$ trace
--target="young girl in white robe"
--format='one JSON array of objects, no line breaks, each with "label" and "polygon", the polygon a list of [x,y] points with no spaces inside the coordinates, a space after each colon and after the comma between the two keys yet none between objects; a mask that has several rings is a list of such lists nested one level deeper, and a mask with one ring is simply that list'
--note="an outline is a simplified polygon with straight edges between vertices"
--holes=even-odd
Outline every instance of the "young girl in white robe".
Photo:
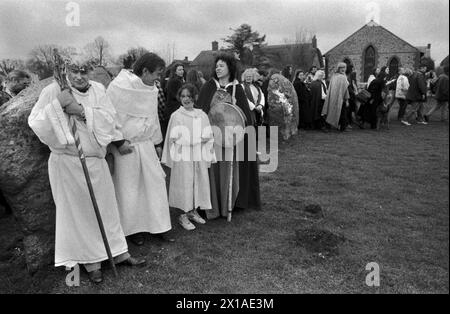
[{"label": "young girl in white robe", "polygon": [[184,214],[180,215],[178,219],[181,226],[187,230],[194,230],[195,226],[191,221],[201,224],[205,224],[205,220],[198,214],[197,209],[208,210],[212,208],[210,196],[210,185],[208,172],[211,162],[215,162],[215,156],[213,148],[214,137],[209,121],[208,116],[202,110],[194,108],[195,101],[197,100],[198,94],[196,87],[191,84],[184,84],[177,93],[182,106],[171,115],[166,135],[162,158],[162,162],[171,169],[169,192],[169,206],[183,210]]}]

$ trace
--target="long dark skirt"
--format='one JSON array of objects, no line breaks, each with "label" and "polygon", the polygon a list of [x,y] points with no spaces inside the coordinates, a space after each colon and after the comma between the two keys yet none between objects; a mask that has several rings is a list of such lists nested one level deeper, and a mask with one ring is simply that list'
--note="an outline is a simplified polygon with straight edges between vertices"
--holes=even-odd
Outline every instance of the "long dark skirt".
[{"label": "long dark skirt", "polygon": [[[249,161],[248,148],[248,136],[246,135],[244,139],[245,148],[244,153],[244,161],[239,161],[239,191],[235,205],[235,207],[245,209],[261,209],[260,189],[259,180],[259,168],[258,161]],[[251,156],[255,159],[256,159],[256,156]]]},{"label": "long dark skirt", "polygon": [[367,102],[363,104],[362,103],[358,112],[358,115],[361,119],[361,123],[369,123],[373,129],[376,128],[377,116],[377,108],[379,104],[376,100],[371,100]]}]

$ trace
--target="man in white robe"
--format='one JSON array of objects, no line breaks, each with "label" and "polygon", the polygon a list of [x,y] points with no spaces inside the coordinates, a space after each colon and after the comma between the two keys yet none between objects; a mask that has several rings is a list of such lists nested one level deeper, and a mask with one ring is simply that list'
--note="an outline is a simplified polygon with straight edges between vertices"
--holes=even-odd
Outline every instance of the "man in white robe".
[{"label": "man in white robe", "polygon": [[113,179],[118,203],[121,222],[125,235],[130,237],[135,244],[140,245],[144,243],[143,233],[147,233],[163,235],[171,229],[171,224],[165,177],[165,173],[159,161],[162,150],[161,145],[163,140],[158,117],[158,89],[155,83],[164,69],[165,63],[160,57],[152,53],[147,53],[137,60],[132,72],[123,69],[108,87],[107,94],[117,112],[118,128],[123,135],[124,140],[113,147],[114,163]]},{"label": "man in white robe", "polygon": [[113,183],[105,159],[106,147],[110,142],[121,138],[121,134],[115,128],[114,117],[115,111],[107,97],[103,86],[99,83],[88,80],[87,68],[71,65],[67,77],[72,91],[65,90],[61,92],[60,86],[55,81],[43,89],[38,101],[33,108],[28,119],[29,125],[44,144],[48,145],[51,151],[48,163],[49,178],[56,209],[55,266],[73,267],[77,264],[83,264],[93,282],[98,283],[102,281],[101,262],[108,259],[80,160],[69,125],[69,119],[75,119],[87,166],[111,251],[116,263],[122,263],[133,266],[145,263],[145,259],[137,259],[130,256],[120,221]]}]

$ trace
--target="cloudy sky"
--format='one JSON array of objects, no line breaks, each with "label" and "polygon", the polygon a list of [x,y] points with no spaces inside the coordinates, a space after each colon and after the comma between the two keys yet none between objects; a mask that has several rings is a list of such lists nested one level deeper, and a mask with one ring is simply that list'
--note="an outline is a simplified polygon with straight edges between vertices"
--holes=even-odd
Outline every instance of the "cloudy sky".
[{"label": "cloudy sky", "polygon": [[31,49],[40,44],[56,44],[81,48],[97,36],[102,35],[110,44],[114,55],[123,54],[129,47],[142,46],[162,54],[167,54],[168,47],[175,50],[175,58],[182,59],[187,55],[191,61],[201,50],[210,50],[212,40],[219,40],[219,46],[223,45],[221,39],[232,33],[231,28],[236,28],[243,23],[249,23],[254,30],[266,35],[266,39],[269,44],[281,44],[286,37],[293,38],[299,29],[308,29],[317,35],[319,49],[326,52],[365,24],[367,15],[378,10],[369,8],[379,6],[379,23],[409,43],[418,46],[432,45],[432,57],[439,62],[449,54],[449,0],[443,0],[244,0],[89,0],[74,0],[80,11],[80,26],[67,26],[67,15],[76,12],[66,5],[71,1],[55,0],[0,0],[0,58],[25,58]]}]

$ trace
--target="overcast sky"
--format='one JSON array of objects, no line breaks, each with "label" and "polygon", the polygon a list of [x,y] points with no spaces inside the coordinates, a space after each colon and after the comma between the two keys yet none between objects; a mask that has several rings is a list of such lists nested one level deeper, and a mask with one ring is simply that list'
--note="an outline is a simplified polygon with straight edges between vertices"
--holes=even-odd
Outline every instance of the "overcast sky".
[{"label": "overcast sky", "polygon": [[141,46],[164,55],[168,45],[175,48],[175,58],[181,59],[188,55],[190,61],[202,50],[210,50],[213,39],[219,41],[219,46],[223,45],[221,39],[232,33],[231,28],[236,28],[243,23],[248,23],[261,34],[266,34],[266,41],[270,44],[281,44],[286,37],[294,37],[297,30],[305,27],[317,34],[318,46],[324,54],[365,24],[369,3],[378,4],[380,9],[379,23],[392,32],[415,46],[424,46],[431,42],[432,58],[439,62],[449,54],[449,0],[443,0],[254,0],[119,0],[105,0],[73,1],[80,6],[80,26],[71,27],[66,25],[66,17],[70,12],[66,10],[66,5],[71,1],[52,0],[0,0],[0,58],[25,58],[31,49],[40,44],[57,44],[81,48],[100,34],[110,43],[114,55],[122,54],[130,47]]}]

